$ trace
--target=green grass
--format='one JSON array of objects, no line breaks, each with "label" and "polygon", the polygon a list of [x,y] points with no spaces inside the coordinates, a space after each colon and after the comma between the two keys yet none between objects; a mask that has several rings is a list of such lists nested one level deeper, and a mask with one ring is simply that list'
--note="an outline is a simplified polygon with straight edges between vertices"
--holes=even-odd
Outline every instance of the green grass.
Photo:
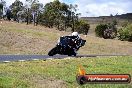
[{"label": "green grass", "polygon": [[[132,75],[132,57],[100,57],[96,58],[81,58],[58,60],[60,59],[54,60],[49,60],[45,61],[41,60],[37,61],[17,62],[3,63],[0,64],[0,87],[7,88],[39,88],[38,86],[43,84],[44,85],[45,81],[45,80],[49,80],[48,81],[53,79],[58,80],[62,80],[66,86],[66,87],[71,88],[77,88],[75,87],[84,88],[125,88],[132,88],[132,84],[131,83],[129,84],[88,84],[81,86],[76,83],[76,78],[75,78],[78,71],[78,66],[81,65],[82,65],[88,74],[103,74],[107,73],[112,74],[128,74]],[[49,83],[50,84],[45,84],[46,85],[53,85]],[[33,81],[36,80],[38,81]],[[6,85],[7,84],[9,85]]]},{"label": "green grass", "polygon": [[0,75],[0,88],[28,88],[29,87],[29,83],[27,81],[13,77],[5,75],[4,76]]}]

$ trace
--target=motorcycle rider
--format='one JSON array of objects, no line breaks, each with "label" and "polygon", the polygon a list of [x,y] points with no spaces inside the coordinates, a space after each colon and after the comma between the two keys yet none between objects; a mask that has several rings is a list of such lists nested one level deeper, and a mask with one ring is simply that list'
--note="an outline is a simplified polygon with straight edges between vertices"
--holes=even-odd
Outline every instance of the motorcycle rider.
[{"label": "motorcycle rider", "polygon": [[74,32],[70,35],[73,36],[75,36],[79,38],[81,37],[79,36],[78,32]]},{"label": "motorcycle rider", "polygon": [[78,47],[77,40],[81,39],[81,37],[80,37],[78,32],[74,32],[70,35],[73,36],[73,42],[76,44],[71,48],[73,48],[75,53],[77,53],[77,50],[79,46]]},{"label": "motorcycle rider", "polygon": [[[80,37],[78,32],[74,32],[70,35],[66,36],[61,36],[64,37],[68,37],[72,39],[73,39],[73,42],[75,38],[76,40],[82,38]],[[60,43],[60,39],[58,39],[57,43],[59,44]],[[75,43],[76,43],[76,42],[75,41]]]}]

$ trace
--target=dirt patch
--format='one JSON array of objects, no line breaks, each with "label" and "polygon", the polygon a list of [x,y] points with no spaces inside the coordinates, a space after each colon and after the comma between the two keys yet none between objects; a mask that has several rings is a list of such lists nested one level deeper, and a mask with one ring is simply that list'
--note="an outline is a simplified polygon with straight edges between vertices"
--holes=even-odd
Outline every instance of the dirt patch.
[{"label": "dirt patch", "polygon": [[63,80],[58,80],[54,78],[46,78],[38,76],[37,77],[33,77],[33,79],[32,80],[35,88],[67,88],[66,82],[62,81]]}]

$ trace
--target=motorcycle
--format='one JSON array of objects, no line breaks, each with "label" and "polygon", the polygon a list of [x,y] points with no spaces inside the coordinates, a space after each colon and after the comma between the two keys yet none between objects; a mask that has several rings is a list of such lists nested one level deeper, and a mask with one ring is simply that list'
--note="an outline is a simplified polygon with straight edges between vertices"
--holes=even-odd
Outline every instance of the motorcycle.
[{"label": "motorcycle", "polygon": [[48,55],[51,56],[58,54],[63,55],[73,56],[71,55],[76,56],[77,54],[77,50],[78,52],[79,48],[85,45],[86,40],[84,40],[76,36],[63,36],[65,37],[60,37],[58,44],[52,49],[49,51]]}]

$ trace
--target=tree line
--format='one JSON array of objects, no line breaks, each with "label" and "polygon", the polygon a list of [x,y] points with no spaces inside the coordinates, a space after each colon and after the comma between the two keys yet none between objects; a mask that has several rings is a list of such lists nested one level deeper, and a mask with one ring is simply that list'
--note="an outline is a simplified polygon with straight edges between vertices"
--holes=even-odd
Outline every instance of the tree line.
[{"label": "tree line", "polygon": [[[34,23],[34,25],[40,24],[41,25],[45,25],[43,26],[51,28],[55,27],[57,30],[64,31],[69,30],[69,28],[72,32],[74,31],[78,31],[80,33],[87,34],[90,27],[90,25],[86,22],[79,19],[79,16],[82,14],[77,12],[78,6],[76,5],[69,4],[71,5],[69,5],[65,3],[60,2],[59,0],[55,0],[44,5],[37,0],[26,0],[26,3],[28,3],[24,5],[21,1],[17,0],[14,1],[9,7],[6,12],[6,17],[7,15],[8,20],[13,19],[14,21],[21,22],[26,22],[27,24],[32,23]],[[2,8],[4,8],[0,6],[0,10]],[[3,3],[2,6],[4,6]]]}]

